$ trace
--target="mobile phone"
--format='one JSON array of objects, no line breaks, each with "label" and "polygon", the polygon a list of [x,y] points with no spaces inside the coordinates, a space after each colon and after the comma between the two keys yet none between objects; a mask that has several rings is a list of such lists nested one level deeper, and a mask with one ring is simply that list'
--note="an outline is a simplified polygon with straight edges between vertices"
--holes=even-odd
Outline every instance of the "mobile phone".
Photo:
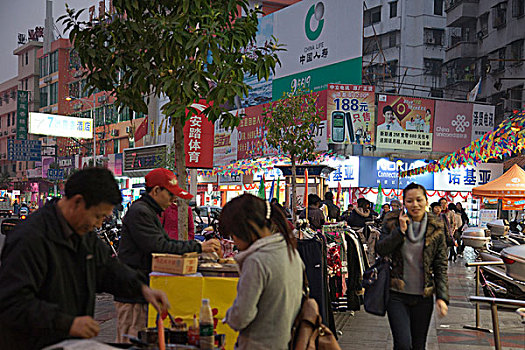
[{"label": "mobile phone", "polygon": [[332,111],[332,141],[338,143],[343,143],[345,140],[345,114],[342,112],[338,111],[334,111],[333,113]]},{"label": "mobile phone", "polygon": [[350,112],[346,112],[346,121],[348,129],[349,137],[351,143],[355,143],[355,137],[352,119],[351,113]]}]

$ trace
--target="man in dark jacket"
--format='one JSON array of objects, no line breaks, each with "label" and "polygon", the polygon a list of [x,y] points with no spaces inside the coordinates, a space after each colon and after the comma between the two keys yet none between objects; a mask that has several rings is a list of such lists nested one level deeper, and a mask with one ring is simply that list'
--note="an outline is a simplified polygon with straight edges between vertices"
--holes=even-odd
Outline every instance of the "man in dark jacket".
[{"label": "man in dark jacket", "polygon": [[137,273],[111,257],[110,248],[92,232],[96,227],[100,227],[104,218],[111,214],[113,207],[121,202],[122,198],[116,182],[109,169],[91,168],[74,173],[65,184],[65,197],[50,201],[42,208],[17,225],[14,230],[8,234],[1,258],[0,279],[0,349],[38,349],[61,341],[67,338],[91,338],[99,333],[99,325],[93,318],[96,292],[108,292],[118,296],[137,297],[141,295],[161,312],[166,312],[168,303],[165,293],[152,290],[140,281]]},{"label": "man in dark jacket", "polygon": [[326,192],[325,196],[325,200],[323,203],[327,206],[328,210],[328,219],[330,220],[334,220],[337,222],[341,221],[340,216],[340,207],[333,203],[334,196],[333,198],[333,192]]},{"label": "man in dark jacket", "polygon": [[[132,204],[123,219],[122,230],[119,251],[119,259],[130,267],[138,271],[141,275],[144,283],[148,283],[148,276],[151,271],[152,253],[160,253],[183,254],[189,252],[220,252],[220,242],[216,239],[209,240],[202,243],[195,241],[182,241],[170,239],[162,226],[159,215],[171,205],[177,197],[190,200],[193,196],[179,187],[174,173],[167,169],[159,168],[151,171],[146,175],[146,194]],[[139,330],[146,327],[146,301],[141,298],[127,298],[117,297],[115,301],[118,319],[117,332],[117,343],[129,341],[123,338],[123,334],[137,336]]]},{"label": "man in dark jacket", "polygon": [[321,200],[319,196],[315,194],[308,194],[308,208],[304,210],[300,213],[299,218],[306,218],[306,212],[308,212],[308,221],[312,229],[317,230],[321,230],[323,225],[325,224],[325,220],[323,212],[319,209],[321,205]]}]

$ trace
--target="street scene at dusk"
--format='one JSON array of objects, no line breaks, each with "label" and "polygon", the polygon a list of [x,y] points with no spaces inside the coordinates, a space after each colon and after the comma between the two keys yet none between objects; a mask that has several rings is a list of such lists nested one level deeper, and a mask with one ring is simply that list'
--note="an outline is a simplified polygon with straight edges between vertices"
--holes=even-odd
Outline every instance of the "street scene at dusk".
[{"label": "street scene at dusk", "polygon": [[171,349],[276,349],[391,349],[402,350],[525,349],[525,0],[69,0],[24,0],[0,3],[0,253],[0,350]]}]

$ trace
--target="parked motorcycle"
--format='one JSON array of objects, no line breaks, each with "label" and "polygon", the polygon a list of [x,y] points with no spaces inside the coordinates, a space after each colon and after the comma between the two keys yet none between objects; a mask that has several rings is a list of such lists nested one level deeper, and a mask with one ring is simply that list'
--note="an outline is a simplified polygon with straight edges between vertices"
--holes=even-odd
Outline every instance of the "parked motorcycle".
[{"label": "parked motorcycle", "polygon": [[110,219],[105,221],[100,228],[95,231],[100,239],[101,239],[109,245],[113,253],[113,256],[118,256],[118,251],[121,233],[121,225],[114,220]]},{"label": "parked motorcycle", "polygon": [[[481,261],[494,261],[501,262],[501,265],[485,266],[481,267],[482,280],[482,285],[485,296],[492,297],[507,298],[521,300],[525,300],[525,236],[520,232],[510,232],[508,223],[504,220],[496,220],[487,224],[487,230],[479,229],[465,230],[463,238],[466,245],[469,245],[477,249],[478,257]],[[485,242],[480,247],[481,241]],[[484,232],[485,237],[482,236]]]}]

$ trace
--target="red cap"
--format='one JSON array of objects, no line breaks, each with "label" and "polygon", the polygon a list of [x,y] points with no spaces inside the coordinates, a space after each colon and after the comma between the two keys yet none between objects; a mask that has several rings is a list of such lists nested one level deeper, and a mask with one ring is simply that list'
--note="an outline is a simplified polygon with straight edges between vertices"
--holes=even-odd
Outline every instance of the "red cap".
[{"label": "red cap", "polygon": [[146,181],[146,186],[149,187],[159,186],[166,189],[173,194],[183,199],[190,199],[194,197],[189,192],[185,191],[178,186],[178,182],[176,177],[174,173],[168,169],[162,168],[158,168],[149,172],[145,177]]}]

